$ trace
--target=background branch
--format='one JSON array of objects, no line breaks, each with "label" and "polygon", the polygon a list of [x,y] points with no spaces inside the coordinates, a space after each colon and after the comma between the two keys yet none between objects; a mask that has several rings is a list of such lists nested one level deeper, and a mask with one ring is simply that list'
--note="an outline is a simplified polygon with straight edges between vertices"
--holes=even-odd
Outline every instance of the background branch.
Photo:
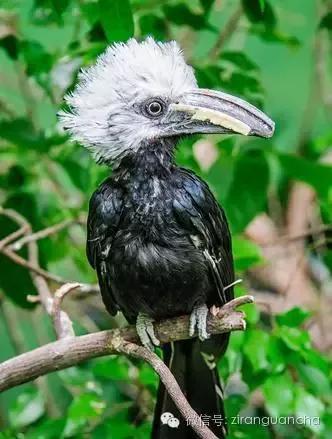
[{"label": "background branch", "polygon": [[242,16],[243,12],[242,6],[240,4],[236,9],[231,16],[228,21],[222,29],[214,45],[209,52],[209,56],[210,60],[215,60],[218,56],[226,43],[237,29],[238,24]]}]

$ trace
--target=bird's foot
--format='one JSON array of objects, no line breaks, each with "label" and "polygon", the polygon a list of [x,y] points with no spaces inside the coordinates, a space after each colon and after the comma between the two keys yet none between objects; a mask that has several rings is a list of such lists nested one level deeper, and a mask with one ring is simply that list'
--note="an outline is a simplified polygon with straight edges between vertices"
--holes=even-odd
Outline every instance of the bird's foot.
[{"label": "bird's foot", "polygon": [[208,307],[204,304],[202,305],[196,306],[193,310],[190,316],[189,333],[190,336],[193,336],[195,334],[195,330],[197,330],[198,336],[201,341],[203,341],[210,337],[210,336],[207,331],[207,321],[208,311],[209,313]]},{"label": "bird's foot", "polygon": [[159,346],[160,342],[157,338],[154,332],[153,324],[154,320],[147,315],[143,313],[139,313],[136,320],[136,330],[143,346],[153,351],[155,346]]}]

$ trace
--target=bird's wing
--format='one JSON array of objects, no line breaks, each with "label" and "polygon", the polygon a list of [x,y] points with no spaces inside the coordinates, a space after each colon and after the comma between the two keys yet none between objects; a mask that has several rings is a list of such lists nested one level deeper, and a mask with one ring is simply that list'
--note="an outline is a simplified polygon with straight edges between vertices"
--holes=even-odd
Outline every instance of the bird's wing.
[{"label": "bird's wing", "polygon": [[107,310],[110,314],[115,315],[118,309],[117,305],[112,292],[111,279],[109,264],[109,254],[114,237],[117,231],[121,216],[123,199],[121,189],[114,187],[109,178],[100,185],[100,186],[91,198],[89,206],[89,212],[87,224],[87,243],[86,248],[88,260],[93,268],[97,271],[99,283],[103,300]]},{"label": "bird's wing", "polygon": [[234,282],[234,273],[231,240],[231,237],[226,218],[224,212],[218,204],[206,183],[194,174],[186,170],[181,168],[178,187],[173,205],[177,221],[187,230],[194,245],[201,249],[205,257],[218,293],[217,301],[223,303],[227,302],[233,298],[233,287],[227,288],[227,286]]}]

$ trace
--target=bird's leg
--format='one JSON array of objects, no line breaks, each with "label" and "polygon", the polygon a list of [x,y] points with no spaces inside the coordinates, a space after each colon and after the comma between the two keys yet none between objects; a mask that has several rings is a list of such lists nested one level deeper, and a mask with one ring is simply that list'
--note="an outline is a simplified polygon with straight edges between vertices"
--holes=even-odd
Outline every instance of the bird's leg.
[{"label": "bird's leg", "polygon": [[195,330],[197,330],[198,336],[202,342],[210,336],[207,331],[207,318],[209,310],[206,304],[195,306],[190,316],[189,335],[192,336],[195,334]]},{"label": "bird's leg", "polygon": [[154,320],[147,315],[143,313],[139,313],[136,320],[136,330],[138,334],[142,344],[147,348],[153,351],[155,346],[159,346],[160,342],[157,338],[154,332],[153,324]]}]

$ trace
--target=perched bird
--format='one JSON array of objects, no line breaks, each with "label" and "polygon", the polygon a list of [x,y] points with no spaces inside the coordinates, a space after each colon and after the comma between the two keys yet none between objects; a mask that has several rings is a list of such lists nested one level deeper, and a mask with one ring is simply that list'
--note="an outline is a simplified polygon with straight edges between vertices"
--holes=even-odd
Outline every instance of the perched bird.
[{"label": "perched bird", "polygon": [[[231,238],[225,215],[206,183],[191,171],[177,166],[174,160],[174,151],[181,137],[199,133],[237,133],[247,136],[271,137],[274,130],[274,123],[263,113],[243,100],[221,92],[198,88],[193,69],[186,63],[176,42],[159,43],[150,37],[141,43],[132,38],[128,42],[114,44],[101,55],[94,66],[81,72],[77,87],[66,99],[70,110],[61,114],[61,122],[74,138],[91,150],[97,162],[109,165],[113,172],[99,187],[91,198],[88,219],[87,255],[90,263],[97,273],[103,301],[109,313],[115,315],[119,309],[130,323],[135,323],[143,345],[152,348],[159,343],[153,331],[153,321],[190,313],[190,333],[197,331],[199,337],[163,346],[164,358],[193,408],[200,414],[210,416],[210,427],[220,439],[226,435],[222,398],[216,362],[226,349],[229,335],[209,336],[206,325],[208,310],[212,305],[220,306],[233,298],[232,285],[234,278]],[[160,383],[158,394],[152,437],[157,438],[187,439],[196,437],[189,425],[191,420],[184,420]],[[179,419],[172,428],[160,419],[165,412]]]}]

